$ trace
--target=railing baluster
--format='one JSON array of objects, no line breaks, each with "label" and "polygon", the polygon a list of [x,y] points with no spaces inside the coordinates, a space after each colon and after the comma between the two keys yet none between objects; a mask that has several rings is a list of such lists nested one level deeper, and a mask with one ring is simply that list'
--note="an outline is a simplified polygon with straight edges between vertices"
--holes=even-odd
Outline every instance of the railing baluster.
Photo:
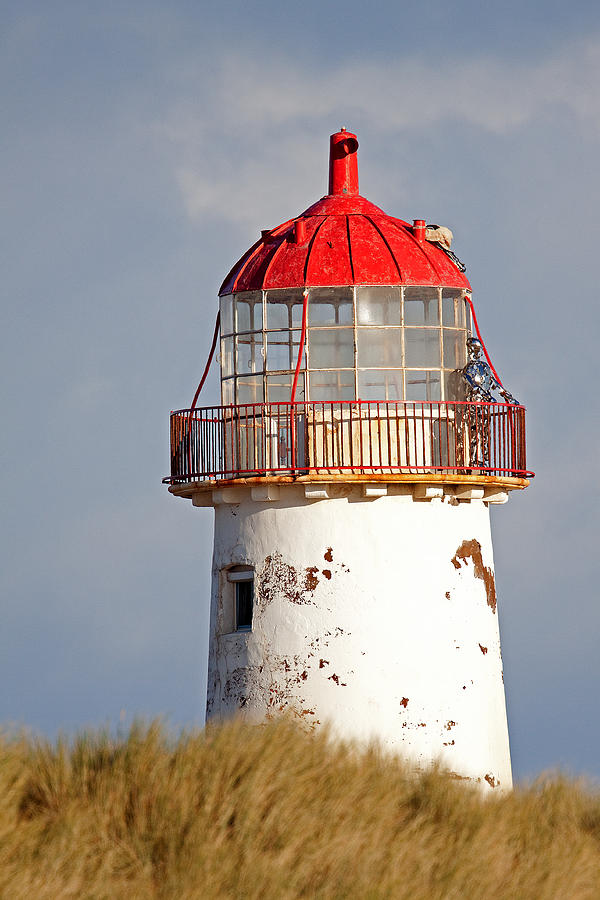
[{"label": "railing baluster", "polygon": [[348,431],[349,453],[349,471],[354,474],[355,468],[355,458],[356,454],[355,449],[355,441],[356,409],[355,403],[353,401],[348,408]]},{"label": "railing baluster", "polygon": [[374,463],[373,432],[373,403],[371,401],[366,403],[366,407],[368,426],[368,434],[369,440],[368,445],[368,458],[364,461],[370,468],[369,474],[373,473]]},{"label": "railing baluster", "polygon": [[421,473],[425,472],[423,468],[426,463],[425,446],[426,448],[425,421],[425,414],[424,403],[421,403],[421,414],[420,418],[421,422],[421,443],[420,445],[422,453],[421,454]]}]

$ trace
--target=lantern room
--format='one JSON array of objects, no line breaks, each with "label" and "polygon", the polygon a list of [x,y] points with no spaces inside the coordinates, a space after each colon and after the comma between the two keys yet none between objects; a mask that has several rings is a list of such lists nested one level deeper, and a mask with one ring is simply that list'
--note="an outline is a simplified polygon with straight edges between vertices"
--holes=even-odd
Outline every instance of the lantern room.
[{"label": "lantern room", "polygon": [[[457,288],[392,285],[360,285],[308,288],[307,328],[294,399],[324,401],[354,400],[433,401],[464,399],[464,389],[454,374],[466,364],[466,342],[470,327],[470,315],[464,292]],[[290,401],[302,336],[303,289],[294,288],[229,294],[221,297],[221,381],[223,406]]]},{"label": "lantern room", "polygon": [[[172,481],[321,472],[376,472],[480,474],[523,477],[525,473],[524,410],[504,389],[481,342],[487,363],[469,351],[475,334],[479,334],[464,266],[451,250],[451,230],[416,219],[411,223],[389,215],[359,194],[357,136],[343,129],[330,137],[328,193],[302,213],[272,229],[266,229],[226,276],[219,292],[219,311],[213,349],[218,341],[221,382],[220,407],[196,408],[197,394],[190,410],[180,410],[172,416]],[[473,378],[499,389],[503,403],[489,390],[479,391]]]},{"label": "lantern room", "polygon": [[[403,401],[436,401],[464,399],[464,391],[454,373],[466,364],[466,340],[471,327],[467,295],[471,288],[454,256],[429,237],[445,239],[446,229],[427,229],[422,219],[411,224],[388,215],[358,194],[357,137],[343,130],[330,138],[329,194],[294,219],[268,231],[234,267],[220,290],[222,404],[289,402],[296,379],[295,400],[324,401],[384,400]],[[305,332],[303,336],[303,314],[306,300]]]}]

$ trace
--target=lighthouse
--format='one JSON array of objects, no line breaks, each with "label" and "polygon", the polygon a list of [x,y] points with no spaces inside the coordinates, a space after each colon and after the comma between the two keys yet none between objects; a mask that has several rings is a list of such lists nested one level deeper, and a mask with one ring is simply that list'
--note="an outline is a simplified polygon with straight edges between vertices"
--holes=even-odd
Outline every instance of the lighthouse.
[{"label": "lighthouse", "polygon": [[359,194],[357,136],[343,129],[330,137],[328,193],[302,213],[261,234],[223,281],[212,348],[201,386],[215,350],[221,371],[221,403],[200,407],[197,392],[191,407],[171,413],[171,493],[215,512],[206,717],[218,720],[236,713],[256,722],[285,711],[313,729],[327,724],[335,735],[362,742],[374,739],[419,767],[438,760],[453,773],[491,790],[512,785],[489,510],[529,484],[525,453],[525,411],[499,379],[480,333],[465,268],[451,249],[452,232],[419,218],[409,222],[389,215]]}]

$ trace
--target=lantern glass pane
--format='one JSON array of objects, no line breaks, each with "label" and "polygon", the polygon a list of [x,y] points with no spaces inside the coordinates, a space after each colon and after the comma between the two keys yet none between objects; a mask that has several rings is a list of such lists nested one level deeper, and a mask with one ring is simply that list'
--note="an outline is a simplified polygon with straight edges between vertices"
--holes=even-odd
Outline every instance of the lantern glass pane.
[{"label": "lantern glass pane", "polygon": [[293,302],[291,306],[291,324],[293,328],[301,328],[302,324],[302,320],[304,299],[302,293],[303,292],[298,292],[298,296]]},{"label": "lantern glass pane", "polygon": [[234,338],[232,337],[221,339],[221,373],[222,377],[227,377],[234,374]]},{"label": "lantern glass pane", "polygon": [[434,288],[418,287],[405,288],[404,295],[404,325],[425,325],[432,326],[439,325],[439,294],[438,289]]},{"label": "lantern glass pane", "polygon": [[316,288],[309,291],[308,321],[310,325],[353,325],[353,292],[352,288]]},{"label": "lantern glass pane", "polygon": [[309,351],[310,367],[314,369],[353,367],[354,363],[354,331],[350,328],[322,328],[322,329],[309,329]]},{"label": "lantern glass pane", "polygon": [[402,364],[402,333],[400,328],[359,328],[357,332],[357,354],[359,367],[390,367],[399,368]]},{"label": "lantern glass pane", "polygon": [[236,319],[236,332],[240,332],[258,330],[262,330],[263,326],[262,315],[262,292],[256,291],[235,295]]},{"label": "lantern glass pane", "polygon": [[237,378],[237,403],[240,405],[246,404],[263,403],[263,380],[262,376],[246,376]]},{"label": "lantern glass pane", "polygon": [[358,395],[360,400],[383,400],[398,401],[403,399],[403,375],[402,371],[372,369],[374,370],[361,370],[358,374]]},{"label": "lantern glass pane", "polygon": [[220,330],[222,335],[232,334],[234,330],[233,322],[234,318],[233,314],[234,310],[234,301],[232,295],[228,295],[221,298],[220,303]]},{"label": "lantern glass pane", "polygon": [[441,365],[440,354],[440,329],[410,328],[405,328],[404,332],[405,342],[405,365],[412,367],[432,367]]},{"label": "lantern glass pane", "polygon": [[266,292],[266,330],[285,329],[292,327],[301,327],[303,302],[303,290],[278,290]]},{"label": "lantern glass pane", "polygon": [[237,374],[241,375],[245,375],[251,372],[258,372],[263,370],[263,359],[262,355],[263,339],[262,333],[256,332],[238,336],[237,341]]},{"label": "lantern glass pane", "polygon": [[221,399],[222,405],[230,405],[234,403],[234,387],[235,383],[233,378],[222,381],[221,392]]},{"label": "lantern glass pane", "polygon": [[357,321],[359,325],[401,325],[401,289],[397,287],[359,287],[357,291]]},{"label": "lantern glass pane", "polygon": [[406,370],[406,401],[438,401],[441,399],[440,378],[440,371],[416,371]]},{"label": "lantern glass pane", "polygon": [[460,330],[443,329],[443,366],[447,369],[455,369],[462,368],[466,363],[466,335],[464,331]]},{"label": "lantern glass pane", "polygon": [[[267,349],[266,368],[270,371],[287,370],[295,371],[300,345],[300,331],[268,333],[267,337]],[[305,368],[305,353],[304,351],[301,368]]]},{"label": "lantern glass pane", "polygon": [[266,322],[266,327],[268,330],[289,328],[289,315],[290,311],[286,305],[278,301],[276,302],[271,299],[267,299],[266,312],[267,319]]},{"label": "lantern glass pane", "polygon": [[310,399],[317,401],[355,400],[354,370],[351,370],[344,371],[310,372]]},{"label": "lantern glass pane", "polygon": [[462,292],[459,290],[443,288],[442,293],[442,324],[449,327],[465,327],[459,320],[460,316],[460,308],[464,301],[462,299]]},{"label": "lantern glass pane", "polygon": [[[267,376],[266,380],[267,402],[271,403],[280,402],[290,403],[291,399],[291,395],[294,375],[291,373],[283,373],[279,375],[271,375]],[[300,372],[296,388],[295,401],[305,401],[305,376]]]},{"label": "lantern glass pane", "polygon": [[268,335],[267,344],[266,368],[271,371],[276,370],[291,370],[291,356],[290,331],[282,332]]}]

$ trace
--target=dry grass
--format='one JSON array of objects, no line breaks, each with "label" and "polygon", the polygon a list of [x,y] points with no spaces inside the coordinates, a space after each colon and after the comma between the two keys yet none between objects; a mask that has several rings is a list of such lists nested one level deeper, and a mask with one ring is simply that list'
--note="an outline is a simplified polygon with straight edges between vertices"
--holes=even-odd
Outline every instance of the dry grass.
[{"label": "dry grass", "polygon": [[433,770],[415,778],[391,758],[329,743],[324,735],[306,735],[284,721],[257,729],[235,723],[173,740],[159,724],[133,727],[127,738],[117,741],[102,733],[84,734],[73,742],[37,743],[24,739],[5,739],[0,745],[0,898],[178,898],[412,898],[596,898],[600,896],[600,798],[583,786],[558,777],[486,802],[477,792]]}]

